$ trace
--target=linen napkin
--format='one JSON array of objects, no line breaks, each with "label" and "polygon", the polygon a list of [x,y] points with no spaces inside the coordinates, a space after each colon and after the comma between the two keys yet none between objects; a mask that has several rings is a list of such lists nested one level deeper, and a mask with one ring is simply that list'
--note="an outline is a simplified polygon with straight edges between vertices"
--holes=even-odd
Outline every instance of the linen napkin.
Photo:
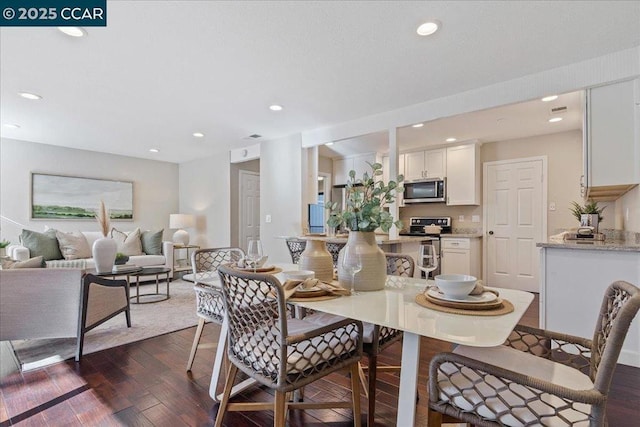
[{"label": "linen napkin", "polygon": [[255,262],[255,264],[254,262],[246,258],[241,258],[237,263],[237,267],[240,268],[254,268],[254,263],[255,265],[255,268],[259,268],[263,266],[266,262],[268,258],[268,255],[265,255]]},{"label": "linen napkin", "polygon": [[346,296],[351,294],[349,290],[344,288],[337,284],[325,282],[315,279],[305,279],[304,281],[296,280],[287,280],[283,285],[285,293],[285,301],[295,295],[296,298],[305,298],[305,293],[296,293],[300,286],[304,289],[310,289],[316,287],[326,292],[325,295]]},{"label": "linen napkin", "polygon": [[497,290],[491,289],[485,287],[482,280],[478,280],[474,288],[470,293],[469,295],[481,295],[485,292],[490,292],[496,295],[497,296],[499,296],[499,292]]}]

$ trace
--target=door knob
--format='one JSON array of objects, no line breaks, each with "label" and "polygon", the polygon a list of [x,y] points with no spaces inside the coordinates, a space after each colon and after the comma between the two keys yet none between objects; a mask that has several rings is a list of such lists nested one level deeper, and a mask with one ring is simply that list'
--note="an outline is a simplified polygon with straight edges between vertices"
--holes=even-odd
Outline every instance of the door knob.
[{"label": "door knob", "polygon": [[488,233],[489,235],[493,235],[495,233],[493,231],[489,231]]}]

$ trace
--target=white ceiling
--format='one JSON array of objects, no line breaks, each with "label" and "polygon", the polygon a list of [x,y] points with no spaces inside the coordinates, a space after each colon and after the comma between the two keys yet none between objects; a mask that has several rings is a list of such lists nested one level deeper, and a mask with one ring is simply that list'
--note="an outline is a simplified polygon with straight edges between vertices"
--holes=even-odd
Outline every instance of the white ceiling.
[{"label": "white ceiling", "polygon": [[[640,45],[640,1],[599,2],[504,2],[500,1],[396,2],[299,2],[109,1],[107,5],[108,27],[87,29],[88,37],[72,39],[52,28],[0,28],[1,122],[20,124],[20,129],[1,128],[2,137],[173,162],[182,162],[256,142],[246,137],[257,132],[264,140],[324,127],[488,85]],[[430,38],[417,37],[415,28],[429,17],[441,20],[443,29]],[[30,91],[44,96],[41,101],[28,101],[17,96],[18,91]],[[266,107],[275,103],[285,106],[283,112],[272,112]],[[197,140],[190,135],[199,130],[207,136]],[[148,153],[151,147],[160,148],[160,154]]]},{"label": "white ceiling", "polygon": [[[419,129],[409,126],[399,129],[397,138],[400,150],[408,150],[422,148],[426,146],[440,146],[448,144],[446,138],[455,137],[458,143],[466,141],[495,142],[580,129],[582,128],[583,107],[582,92],[575,92],[561,95],[552,102],[543,102],[539,99],[425,122]],[[326,157],[335,157],[375,151],[381,153],[388,153],[388,133],[386,131],[337,141],[333,146],[320,146],[319,155]],[[553,117],[561,117],[563,121],[551,123],[547,120]],[[562,110],[551,111],[562,107],[567,107]]]}]

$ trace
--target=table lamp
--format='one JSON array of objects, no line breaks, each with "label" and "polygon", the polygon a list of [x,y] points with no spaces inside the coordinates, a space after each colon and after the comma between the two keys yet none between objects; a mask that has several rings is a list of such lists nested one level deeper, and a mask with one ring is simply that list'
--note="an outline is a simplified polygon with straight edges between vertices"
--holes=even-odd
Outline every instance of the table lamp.
[{"label": "table lamp", "polygon": [[195,216],[190,214],[170,214],[170,221],[169,228],[174,229],[178,229],[173,236],[173,241],[175,244],[185,246],[189,244],[189,240],[190,238],[189,233],[182,228],[189,228],[194,226],[195,222]]}]

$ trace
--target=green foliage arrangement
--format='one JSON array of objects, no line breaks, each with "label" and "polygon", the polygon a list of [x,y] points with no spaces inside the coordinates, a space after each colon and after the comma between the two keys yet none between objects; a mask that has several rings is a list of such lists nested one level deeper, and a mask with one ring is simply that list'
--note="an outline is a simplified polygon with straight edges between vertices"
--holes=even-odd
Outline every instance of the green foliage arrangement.
[{"label": "green foliage arrangement", "polygon": [[331,227],[345,226],[352,231],[373,231],[379,227],[386,232],[395,224],[397,228],[402,228],[402,222],[393,220],[392,215],[383,208],[393,202],[397,193],[404,191],[401,183],[404,179],[403,175],[399,175],[396,181],[391,180],[387,185],[378,178],[383,174],[381,163],[372,164],[367,162],[372,170],[371,176],[366,171],[361,179],[356,179],[354,169],[349,172],[349,179],[346,185],[346,205],[343,212],[337,202],[327,203],[326,207],[329,211],[329,217],[326,223]]},{"label": "green foliage arrangement", "polygon": [[7,240],[4,240],[0,241],[0,248],[5,248],[9,245],[10,245],[11,242]]},{"label": "green foliage arrangement", "polygon": [[598,203],[594,201],[589,201],[583,206],[578,203],[573,201],[570,209],[574,217],[579,221],[581,221],[581,214],[598,214],[598,221],[602,222],[604,218],[601,214],[607,206],[598,209]]},{"label": "green foliage arrangement", "polygon": [[128,259],[129,257],[126,255],[120,252],[116,253],[116,258],[114,259],[118,260],[126,258]]}]

